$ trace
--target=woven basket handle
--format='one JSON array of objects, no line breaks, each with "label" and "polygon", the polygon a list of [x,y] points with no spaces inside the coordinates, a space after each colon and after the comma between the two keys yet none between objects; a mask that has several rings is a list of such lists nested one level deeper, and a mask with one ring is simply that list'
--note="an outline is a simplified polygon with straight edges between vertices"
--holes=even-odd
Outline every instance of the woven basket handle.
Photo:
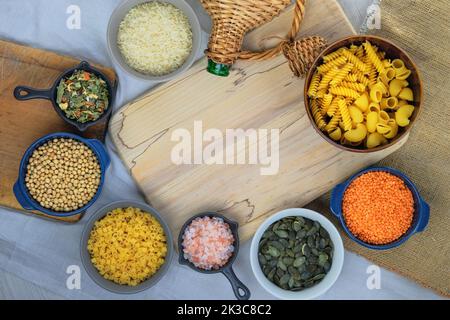
[{"label": "woven basket handle", "polygon": [[306,0],[296,0],[294,11],[294,16],[291,28],[285,40],[281,41],[276,47],[260,52],[242,51],[238,53],[237,58],[242,60],[263,61],[275,57],[282,53],[284,54],[288,61],[291,69],[297,77],[304,76],[317,56],[326,46],[326,42],[324,38],[316,36],[308,37],[299,40],[295,40],[300,30],[300,27],[305,14],[305,4]]},{"label": "woven basket handle", "polygon": [[305,13],[305,4],[306,0],[297,0],[295,4],[294,15],[292,25],[286,39],[276,46],[276,47],[260,52],[243,51],[238,54],[238,58],[242,60],[247,60],[260,61],[264,60],[269,59],[278,55],[282,52],[282,47],[284,42],[289,41],[294,42],[297,35],[300,30],[300,26],[303,20]]}]

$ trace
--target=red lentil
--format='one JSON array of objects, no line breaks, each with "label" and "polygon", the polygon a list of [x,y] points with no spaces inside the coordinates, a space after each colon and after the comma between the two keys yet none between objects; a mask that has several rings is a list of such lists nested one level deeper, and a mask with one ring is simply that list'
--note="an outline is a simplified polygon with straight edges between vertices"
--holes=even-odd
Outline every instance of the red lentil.
[{"label": "red lentil", "polygon": [[347,189],[344,195],[342,209],[345,222],[351,233],[364,242],[378,245],[390,243],[398,239],[408,230],[412,223],[414,208],[414,202],[412,194],[409,189],[401,179],[387,172],[374,171],[362,175],[354,180]]}]

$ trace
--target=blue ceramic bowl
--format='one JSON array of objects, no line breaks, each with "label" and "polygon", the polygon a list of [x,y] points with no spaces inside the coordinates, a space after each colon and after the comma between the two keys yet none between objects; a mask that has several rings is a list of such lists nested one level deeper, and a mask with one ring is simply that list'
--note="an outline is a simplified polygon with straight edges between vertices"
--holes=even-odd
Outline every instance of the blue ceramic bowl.
[{"label": "blue ceramic bowl", "polygon": [[[370,249],[379,250],[387,250],[399,246],[410,238],[413,234],[424,231],[429,221],[430,207],[422,198],[413,182],[405,175],[401,172],[395,169],[387,167],[371,167],[361,171],[351,177],[345,182],[336,186],[333,190],[331,196],[330,207],[332,212],[340,221],[343,228],[350,238],[359,244]],[[404,181],[405,185],[409,188],[413,195],[415,208],[413,220],[411,226],[403,236],[391,243],[383,245],[377,245],[369,244],[357,238],[351,233],[346,224],[342,212],[342,203],[344,194],[349,185],[358,177],[366,173],[374,171],[383,171],[395,175]]]},{"label": "blue ceramic bowl", "polygon": [[[93,139],[86,139],[74,134],[60,132],[47,135],[37,140],[27,149],[21,161],[19,171],[19,175],[18,179],[14,185],[13,190],[16,198],[22,207],[27,210],[37,210],[49,216],[58,217],[68,217],[84,213],[98,198],[100,196],[104,181],[105,173],[110,164],[110,159],[104,146],[100,141]],[[100,165],[101,171],[101,177],[97,192],[93,198],[83,207],[71,212],[56,212],[42,207],[29,193],[25,184],[25,180],[29,159],[35,149],[49,141],[58,138],[67,138],[76,140],[81,142],[88,146],[96,155]]]}]

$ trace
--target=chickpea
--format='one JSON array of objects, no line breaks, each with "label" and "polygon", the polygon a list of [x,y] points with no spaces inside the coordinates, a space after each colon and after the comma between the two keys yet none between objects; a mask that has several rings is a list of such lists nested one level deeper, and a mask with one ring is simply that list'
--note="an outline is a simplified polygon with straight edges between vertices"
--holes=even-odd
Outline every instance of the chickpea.
[{"label": "chickpea", "polygon": [[25,178],[26,186],[31,196],[44,207],[56,211],[71,211],[82,207],[88,203],[96,194],[100,181],[99,177],[101,176],[100,166],[94,152],[77,140],[61,138],[52,140],[37,148],[33,153],[27,165],[27,173]]}]

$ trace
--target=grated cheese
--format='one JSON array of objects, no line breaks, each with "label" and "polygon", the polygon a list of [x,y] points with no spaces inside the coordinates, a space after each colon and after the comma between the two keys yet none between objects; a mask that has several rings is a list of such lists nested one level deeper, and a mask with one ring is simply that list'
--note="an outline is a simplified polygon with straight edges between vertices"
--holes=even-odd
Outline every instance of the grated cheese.
[{"label": "grated cheese", "polygon": [[153,1],[141,4],[136,6],[129,11],[124,18],[119,27],[117,43],[120,51],[126,62],[130,67],[141,73],[158,76],[164,75],[174,71],[183,65],[192,50],[193,37],[188,17],[179,9],[171,4]]}]

